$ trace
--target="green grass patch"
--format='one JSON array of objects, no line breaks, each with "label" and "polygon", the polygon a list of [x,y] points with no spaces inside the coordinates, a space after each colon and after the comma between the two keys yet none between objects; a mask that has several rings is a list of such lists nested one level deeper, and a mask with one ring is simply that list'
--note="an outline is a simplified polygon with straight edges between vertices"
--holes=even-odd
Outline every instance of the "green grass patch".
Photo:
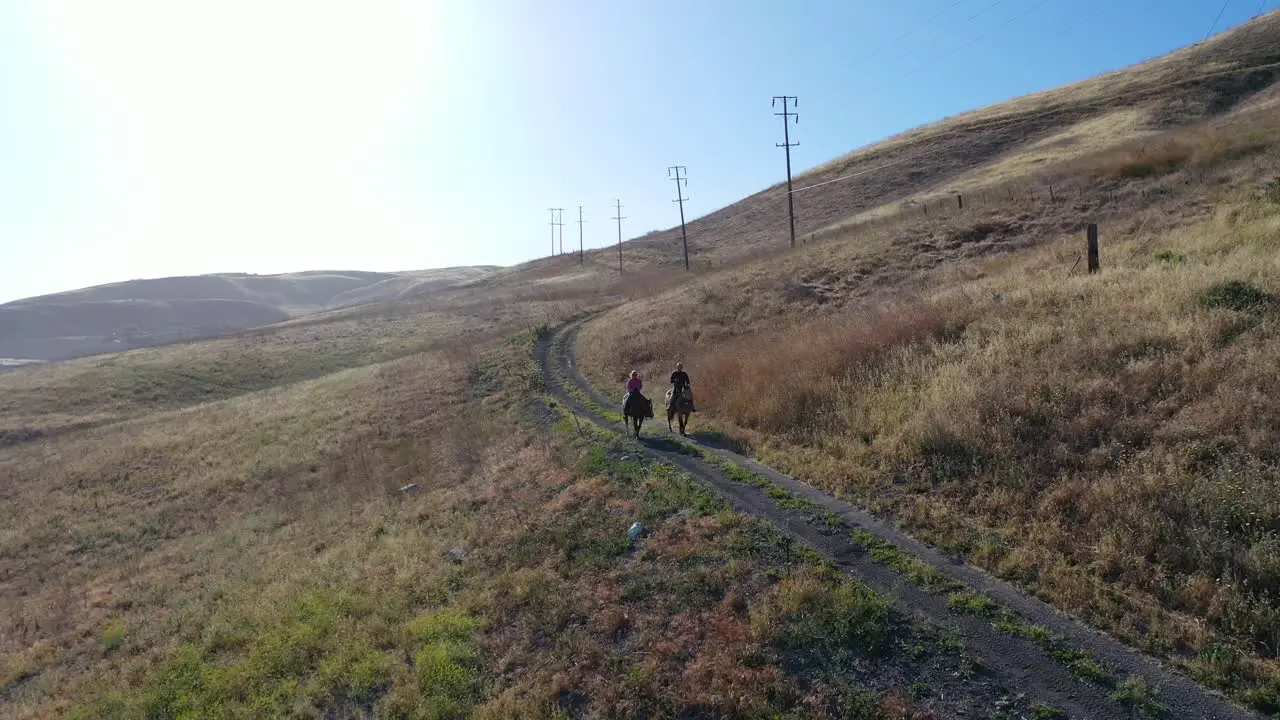
[{"label": "green grass patch", "polygon": [[1150,687],[1141,677],[1131,676],[1122,682],[1112,695],[1112,699],[1131,708],[1144,715],[1152,717],[1161,717],[1168,713],[1168,707],[1159,701],[1157,689]]},{"label": "green grass patch", "polygon": [[1091,656],[1082,651],[1070,649],[1060,649],[1052,653],[1052,657],[1058,662],[1062,664],[1079,680],[1104,685],[1110,684],[1114,679],[1104,666]]},{"label": "green grass patch", "polygon": [[659,465],[652,468],[651,479],[645,486],[645,511],[641,516],[641,520],[648,522],[668,516],[682,509],[688,509],[700,516],[712,515],[727,508],[727,504],[717,496],[704,488],[687,475],[668,465]]},{"label": "green grass patch", "polygon": [[954,654],[963,652],[966,647],[962,638],[958,635],[946,630],[940,632],[938,639],[938,646],[941,651]]},{"label": "green grass patch", "polygon": [[1280,716],[1280,683],[1271,683],[1270,686],[1253,689],[1243,695],[1243,700],[1251,707],[1261,712],[1273,715]]},{"label": "green grass patch", "polygon": [[1006,613],[995,625],[996,630],[1007,635],[1025,638],[1036,642],[1046,647],[1052,647],[1057,641],[1054,635],[1046,629],[1040,626],[1023,623],[1011,614]]},{"label": "green grass patch", "polygon": [[1227,309],[1239,312],[1259,312],[1270,308],[1274,303],[1274,298],[1260,287],[1243,281],[1232,280],[1215,284],[1201,293],[1198,297],[1199,306],[1209,309]]},{"label": "green grass patch", "polygon": [[780,585],[777,600],[768,617],[771,632],[767,633],[774,646],[784,654],[786,664],[805,667],[831,664],[835,667],[852,666],[857,658],[878,655],[886,649],[893,627],[891,603],[860,583],[840,573],[806,569],[798,572]]},{"label": "green grass patch", "polygon": [[699,450],[698,453],[704,461],[723,473],[732,481],[748,486],[760,488],[770,488],[774,485],[768,480],[750,471],[724,459],[709,450]]},{"label": "green grass patch", "polygon": [[1034,720],[1065,720],[1068,716],[1066,712],[1061,709],[1054,706],[1043,703],[1037,703],[1030,708],[1030,717]]},{"label": "green grass patch", "polygon": [[[322,709],[373,705],[393,682],[393,660],[370,633],[359,631],[356,626],[370,611],[369,605],[351,594],[324,592],[306,596],[275,617],[258,621],[257,626],[232,642],[212,637],[205,643],[190,643],[180,648],[139,687],[131,691],[107,690],[72,712],[74,718],[108,717],[193,718],[240,716],[279,716],[296,714],[300,708]],[[416,689],[427,693],[433,689],[424,684]]]},{"label": "green grass patch", "polygon": [[441,717],[463,714],[476,698],[481,674],[478,655],[470,640],[478,629],[476,621],[455,611],[445,610],[418,618],[410,624],[410,632],[420,645],[414,656],[414,667],[421,696],[420,705],[437,708]]},{"label": "green grass patch", "polygon": [[970,592],[958,592],[951,595],[948,599],[947,605],[949,610],[956,613],[983,616],[993,616],[998,610],[997,604],[989,598],[981,594]]},{"label": "green grass patch", "polygon": [[959,590],[963,585],[925,562],[867,531],[854,531],[851,535],[852,540],[869,553],[874,560],[906,575],[911,582],[934,594]]},{"label": "green grass patch", "polygon": [[108,622],[102,633],[102,640],[103,648],[108,652],[113,652],[123,647],[127,636],[127,625],[122,619],[116,618]]}]

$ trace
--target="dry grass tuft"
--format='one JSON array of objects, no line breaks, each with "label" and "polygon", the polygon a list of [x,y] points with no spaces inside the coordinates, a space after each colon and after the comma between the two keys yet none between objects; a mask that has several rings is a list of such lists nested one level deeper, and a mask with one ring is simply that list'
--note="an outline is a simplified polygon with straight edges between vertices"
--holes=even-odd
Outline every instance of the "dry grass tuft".
[{"label": "dry grass tuft", "polygon": [[1182,170],[1201,171],[1254,155],[1272,146],[1276,137],[1280,135],[1280,121],[1270,109],[1259,109],[1223,121],[1165,132],[1158,135],[1133,140],[1062,165],[1059,172],[1067,174],[1078,172],[1098,178],[1140,179],[1170,174]]},{"label": "dry grass tuft", "polygon": [[724,343],[697,357],[701,402],[735,424],[754,430],[797,438],[823,436],[842,423],[838,409],[842,390],[855,391],[847,379],[854,368],[872,374],[887,354],[900,346],[931,341],[949,342],[959,338],[971,313],[968,303],[961,301],[944,305],[940,303],[913,303],[861,314],[846,313],[798,326]]}]

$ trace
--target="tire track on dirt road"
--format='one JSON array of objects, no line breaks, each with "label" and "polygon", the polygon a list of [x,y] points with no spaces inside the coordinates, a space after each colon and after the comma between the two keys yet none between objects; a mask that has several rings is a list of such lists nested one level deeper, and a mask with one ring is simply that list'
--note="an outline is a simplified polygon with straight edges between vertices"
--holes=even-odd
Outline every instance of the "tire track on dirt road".
[{"label": "tire track on dirt road", "polygon": [[[958,634],[983,660],[983,671],[1009,688],[1056,705],[1073,718],[1129,718],[1147,716],[1217,719],[1259,717],[1106,635],[1089,628],[985,572],[911,538],[884,521],[782,473],[731,451],[708,446],[661,431],[641,434],[640,445],[647,454],[675,466],[724,496],[737,510],[764,520],[788,535],[804,542],[878,593],[893,600],[902,612]],[[572,343],[587,317],[562,327],[538,343],[538,357],[548,392],[578,416],[614,432],[624,432],[614,409],[621,405],[591,385],[572,360]],[[1051,648],[1024,634],[999,630],[994,613],[959,612],[947,596],[914,581],[884,558],[895,552],[910,554],[933,570],[966,587],[966,594],[980,593],[1017,618],[1021,627],[1048,630],[1062,643]],[[1162,713],[1153,705],[1119,702],[1112,691],[1126,678],[1139,678],[1157,691]],[[1081,658],[1097,661],[1108,672],[1105,679],[1083,680]],[[872,535],[877,539],[879,553],[864,542]],[[753,482],[741,480],[749,472]]]}]

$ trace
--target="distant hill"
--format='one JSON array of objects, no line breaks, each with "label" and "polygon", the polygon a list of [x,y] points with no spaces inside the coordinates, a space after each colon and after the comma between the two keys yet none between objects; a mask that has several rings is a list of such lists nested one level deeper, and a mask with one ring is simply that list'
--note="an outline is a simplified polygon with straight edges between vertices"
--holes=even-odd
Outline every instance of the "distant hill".
[{"label": "distant hill", "polygon": [[327,310],[421,295],[443,287],[480,278],[496,269],[487,265],[395,273],[348,271],[320,271],[273,275],[225,274],[134,280],[19,300],[0,305],[0,358],[52,361],[235,332]]}]

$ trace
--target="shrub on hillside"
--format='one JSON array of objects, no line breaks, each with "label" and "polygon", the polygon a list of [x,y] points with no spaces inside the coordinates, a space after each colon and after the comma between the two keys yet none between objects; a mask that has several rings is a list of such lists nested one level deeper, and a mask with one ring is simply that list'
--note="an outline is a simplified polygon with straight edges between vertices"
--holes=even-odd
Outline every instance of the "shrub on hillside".
[{"label": "shrub on hillside", "polygon": [[1263,199],[1271,203],[1280,204],[1280,176],[1263,185],[1262,194]]},{"label": "shrub on hillside", "polygon": [[1264,290],[1247,282],[1236,280],[1217,283],[1200,294],[1199,302],[1202,307],[1213,309],[1226,309],[1242,312],[1251,312],[1268,309],[1275,299]]}]

